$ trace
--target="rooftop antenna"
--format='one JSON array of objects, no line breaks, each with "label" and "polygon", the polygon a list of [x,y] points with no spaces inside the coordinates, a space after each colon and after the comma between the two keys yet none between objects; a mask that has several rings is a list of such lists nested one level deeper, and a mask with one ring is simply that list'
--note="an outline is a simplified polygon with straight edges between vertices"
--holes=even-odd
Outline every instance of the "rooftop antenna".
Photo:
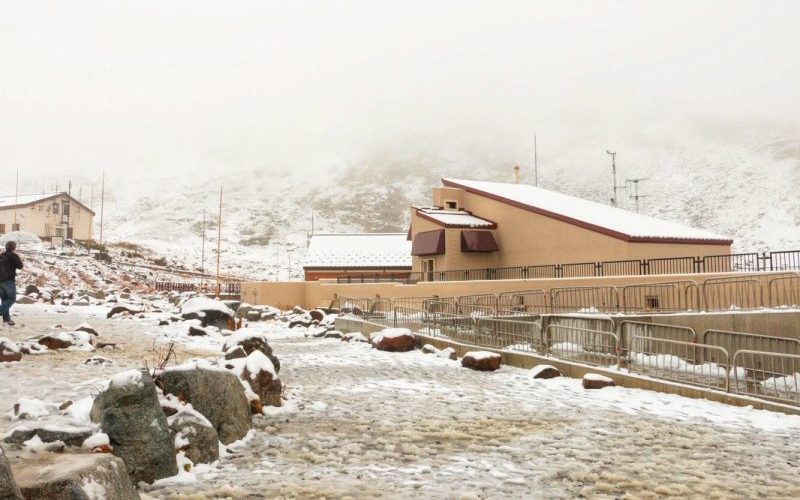
[{"label": "rooftop antenna", "polygon": [[636,213],[639,213],[639,199],[650,196],[648,195],[639,195],[638,190],[638,186],[641,181],[649,180],[649,178],[634,178],[625,180],[626,184],[626,190],[628,185],[632,184],[634,187],[634,195],[628,197],[635,200]]},{"label": "rooftop antenna", "polygon": [[521,170],[519,166],[520,165],[515,165],[513,170],[514,172],[515,183],[518,184],[520,183]]},{"label": "rooftop antenna", "polygon": [[16,185],[15,192],[14,215],[14,220],[12,228],[12,231],[17,230],[16,226],[18,225],[17,216],[18,195],[19,193],[19,172],[17,169],[16,174]]},{"label": "rooftop antenna", "polygon": [[535,133],[534,135],[534,176],[535,186],[538,186],[538,164],[537,143],[537,137]]},{"label": "rooftop antenna", "polygon": [[615,162],[616,152],[612,152],[606,149],[606,153],[611,156],[612,160],[612,166],[613,188],[613,196],[611,199],[611,203],[613,207],[618,207],[618,200],[617,191],[620,189],[626,187],[623,185],[617,185],[616,176],[616,166]]}]

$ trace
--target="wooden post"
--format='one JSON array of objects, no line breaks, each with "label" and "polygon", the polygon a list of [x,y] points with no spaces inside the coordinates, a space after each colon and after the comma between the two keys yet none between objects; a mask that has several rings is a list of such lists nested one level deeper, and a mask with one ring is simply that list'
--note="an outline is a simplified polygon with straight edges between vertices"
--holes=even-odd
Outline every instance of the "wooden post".
[{"label": "wooden post", "polygon": [[101,204],[100,227],[100,244],[103,245],[103,233],[104,211],[104,182],[105,176],[104,171],[102,175],[101,194]]}]

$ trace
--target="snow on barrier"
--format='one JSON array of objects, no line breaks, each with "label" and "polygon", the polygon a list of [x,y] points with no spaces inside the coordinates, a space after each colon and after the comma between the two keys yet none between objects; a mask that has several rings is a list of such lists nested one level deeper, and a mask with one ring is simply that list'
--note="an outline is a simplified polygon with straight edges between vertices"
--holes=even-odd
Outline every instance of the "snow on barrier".
[{"label": "snow on barrier", "polygon": [[800,401],[800,355],[748,350],[739,350],[734,354],[733,363],[734,382],[730,390],[737,394],[753,396],[797,405]]},{"label": "snow on barrier", "polygon": [[[730,376],[728,354],[723,348],[715,346],[705,346],[698,343],[635,335],[631,339],[631,347],[627,357],[627,365],[630,373],[637,373],[673,381],[728,391]],[[712,358],[720,361],[716,362],[705,361]]]}]

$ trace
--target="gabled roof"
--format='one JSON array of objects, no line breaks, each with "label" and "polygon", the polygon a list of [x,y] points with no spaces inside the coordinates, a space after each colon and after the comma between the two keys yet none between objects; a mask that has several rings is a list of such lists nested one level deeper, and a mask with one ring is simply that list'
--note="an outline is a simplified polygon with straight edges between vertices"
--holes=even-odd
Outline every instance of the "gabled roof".
[{"label": "gabled roof", "polygon": [[321,233],[312,235],[303,265],[305,269],[333,268],[338,269],[356,269],[411,268],[412,263],[411,252],[411,244],[405,233]]},{"label": "gabled roof", "polygon": [[731,245],[733,240],[728,237],[620,209],[594,202],[525,184],[516,184],[446,178],[441,180],[445,186],[463,189],[469,193],[486,197],[506,204],[630,242],[705,244]]},{"label": "gabled roof", "polygon": [[431,208],[415,207],[417,211],[417,215],[423,218],[431,221],[441,226],[448,228],[473,228],[496,229],[497,225],[495,222],[475,216],[470,212],[462,210],[448,210],[436,208]]},{"label": "gabled roof", "polygon": [[60,192],[56,193],[29,194],[19,195],[4,195],[0,196],[0,210],[5,209],[20,208],[29,206],[63,196],[69,197],[73,202],[81,206],[88,211],[95,215],[95,212],[78,200],[65,192]]}]

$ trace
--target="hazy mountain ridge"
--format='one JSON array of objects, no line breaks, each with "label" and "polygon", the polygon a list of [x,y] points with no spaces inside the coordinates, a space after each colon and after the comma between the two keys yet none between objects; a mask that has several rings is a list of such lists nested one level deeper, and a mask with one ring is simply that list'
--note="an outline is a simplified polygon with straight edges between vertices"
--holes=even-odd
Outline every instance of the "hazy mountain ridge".
[{"label": "hazy mountain ridge", "polygon": [[[161,182],[157,194],[114,184],[106,210],[105,238],[141,242],[200,267],[202,210],[207,209],[205,269],[215,269],[219,185],[223,185],[222,271],[258,279],[299,278],[308,232],[314,231],[407,231],[410,205],[430,203],[430,187],[439,185],[441,177],[457,177],[512,182],[515,158],[503,153],[474,156],[447,146],[438,151],[430,148],[378,150],[320,173],[283,169],[278,175],[265,169],[232,170],[213,178],[186,178]],[[757,141],[739,137],[733,142],[725,138],[655,147],[647,141],[620,145],[617,152],[618,184],[623,184],[626,177],[648,177],[640,185],[642,213],[707,229],[734,237],[736,251],[800,248],[800,142],[791,140]],[[556,155],[546,149],[539,163],[540,186],[607,204],[611,196],[610,159],[599,142]],[[532,182],[533,170],[529,162],[522,161],[523,182]],[[621,191],[620,207],[633,210],[636,203]]]}]

